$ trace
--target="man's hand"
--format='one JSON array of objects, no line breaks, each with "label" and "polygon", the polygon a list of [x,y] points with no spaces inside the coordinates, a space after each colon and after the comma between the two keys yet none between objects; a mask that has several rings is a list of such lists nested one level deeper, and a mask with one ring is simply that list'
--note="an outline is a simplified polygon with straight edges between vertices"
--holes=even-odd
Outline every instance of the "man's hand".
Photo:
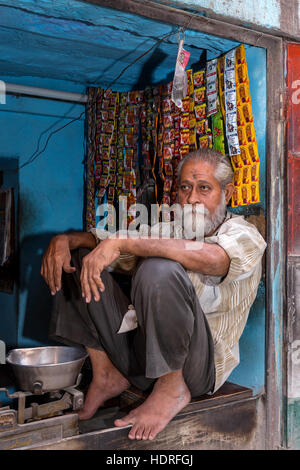
[{"label": "man's hand", "polygon": [[82,295],[88,304],[91,301],[92,295],[96,301],[100,301],[99,289],[102,293],[105,288],[100,276],[102,271],[120,256],[119,240],[115,239],[106,239],[99,244],[93,251],[83,258],[82,263],[81,275],[80,278],[82,290]]},{"label": "man's hand", "polygon": [[61,284],[62,270],[68,273],[73,273],[76,269],[70,265],[71,256],[68,236],[62,234],[54,237],[50,242],[45,252],[42,260],[41,273],[45,281],[50,288],[52,296],[56,294],[55,293],[61,289]]}]

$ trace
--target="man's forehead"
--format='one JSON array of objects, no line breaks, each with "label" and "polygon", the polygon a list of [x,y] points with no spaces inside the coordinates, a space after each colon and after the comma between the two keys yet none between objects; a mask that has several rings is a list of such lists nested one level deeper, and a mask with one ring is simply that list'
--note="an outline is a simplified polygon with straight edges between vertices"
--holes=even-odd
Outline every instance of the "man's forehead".
[{"label": "man's forehead", "polygon": [[204,162],[190,161],[183,165],[181,173],[181,180],[188,179],[204,179],[206,180],[211,179],[215,180],[214,175],[215,171],[215,167],[209,163]]}]

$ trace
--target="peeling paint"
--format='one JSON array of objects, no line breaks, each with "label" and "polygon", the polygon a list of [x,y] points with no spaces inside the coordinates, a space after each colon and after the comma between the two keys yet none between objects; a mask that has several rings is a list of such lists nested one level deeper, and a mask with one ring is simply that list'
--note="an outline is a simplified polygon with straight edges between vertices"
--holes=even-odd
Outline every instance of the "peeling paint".
[{"label": "peeling paint", "polygon": [[172,1],[159,1],[156,3],[164,3],[178,8],[182,7],[195,12],[195,9],[203,8],[216,14],[239,19],[248,24],[250,23],[263,26],[269,28],[280,28],[280,16],[281,12],[279,0],[256,0],[255,5],[253,0],[225,0],[221,1],[217,0],[174,0]]}]

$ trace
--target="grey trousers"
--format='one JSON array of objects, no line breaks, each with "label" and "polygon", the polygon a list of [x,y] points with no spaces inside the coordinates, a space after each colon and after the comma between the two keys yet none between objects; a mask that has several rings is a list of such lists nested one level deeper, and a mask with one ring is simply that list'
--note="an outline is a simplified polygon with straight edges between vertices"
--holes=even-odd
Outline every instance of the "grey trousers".
[{"label": "grey trousers", "polygon": [[[80,273],[82,257],[88,253],[87,248],[72,251],[72,265],[76,267],[76,272],[69,274],[63,273],[61,290],[55,296],[50,328],[50,337],[60,342],[70,345],[81,345],[106,352],[115,367],[128,379],[131,384],[142,390],[146,390],[152,386],[157,378],[170,372],[182,369],[184,378],[193,398],[211,391],[214,387],[215,377],[213,342],[208,323],[201,308],[194,288],[184,268],[179,263],[161,258],[149,258],[142,261],[133,276],[131,287],[131,300],[126,296],[111,274],[105,269],[101,275],[105,288],[98,303],[93,300],[87,305],[81,294]],[[137,314],[138,328],[129,332],[117,334],[124,316],[132,302]]]}]

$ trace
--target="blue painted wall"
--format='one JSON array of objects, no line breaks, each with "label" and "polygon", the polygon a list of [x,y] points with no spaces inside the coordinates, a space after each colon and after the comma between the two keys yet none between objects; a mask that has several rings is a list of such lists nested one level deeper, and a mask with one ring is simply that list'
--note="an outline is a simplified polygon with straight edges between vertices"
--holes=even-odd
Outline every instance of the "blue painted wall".
[{"label": "blue painted wall", "polygon": [[[0,293],[1,317],[0,336],[8,345],[29,346],[44,344],[47,340],[48,324],[51,301],[51,297],[45,284],[39,273],[42,253],[52,235],[70,229],[82,229],[83,193],[84,124],[82,119],[73,123],[53,136],[44,152],[35,161],[19,170],[19,202],[18,207],[19,219],[20,275],[20,282],[13,295]],[[50,133],[72,119],[79,116],[84,109],[82,106],[47,100],[7,96],[6,105],[0,105],[0,159],[17,159],[20,168],[38,148],[42,150]],[[39,80],[20,76],[15,82],[56,89],[83,92],[84,88],[73,84],[48,80]]]}]

